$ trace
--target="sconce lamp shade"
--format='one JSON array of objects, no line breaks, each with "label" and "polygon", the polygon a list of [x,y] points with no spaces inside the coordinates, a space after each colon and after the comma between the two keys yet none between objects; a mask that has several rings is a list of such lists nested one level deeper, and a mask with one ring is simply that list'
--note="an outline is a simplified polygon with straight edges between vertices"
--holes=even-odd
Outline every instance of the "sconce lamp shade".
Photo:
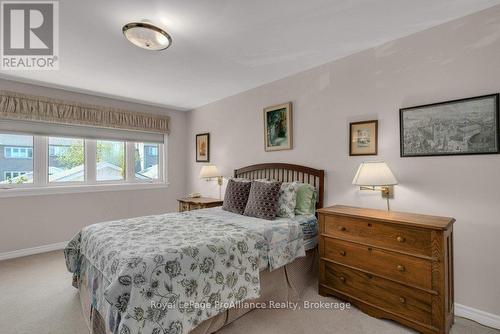
[{"label": "sconce lamp shade", "polygon": [[363,186],[387,186],[399,184],[394,175],[388,166],[385,162],[378,161],[362,162],[352,182],[354,185]]},{"label": "sconce lamp shade", "polygon": [[205,165],[207,166],[203,166],[200,172],[199,177],[202,178],[211,178],[220,177],[221,175],[219,171],[215,165]]}]

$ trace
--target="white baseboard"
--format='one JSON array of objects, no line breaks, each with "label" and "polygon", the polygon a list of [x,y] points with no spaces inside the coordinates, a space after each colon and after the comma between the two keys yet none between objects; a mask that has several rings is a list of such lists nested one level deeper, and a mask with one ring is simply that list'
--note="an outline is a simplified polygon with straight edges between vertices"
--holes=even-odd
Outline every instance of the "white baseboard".
[{"label": "white baseboard", "polygon": [[0,261],[10,259],[31,255],[48,252],[56,250],[60,250],[65,248],[68,242],[64,240],[64,242],[57,243],[46,245],[31,248],[23,249],[7,252],[0,253]]},{"label": "white baseboard", "polygon": [[455,315],[461,317],[469,319],[477,322],[483,325],[494,328],[500,329],[500,316],[483,311],[467,306],[455,303]]}]

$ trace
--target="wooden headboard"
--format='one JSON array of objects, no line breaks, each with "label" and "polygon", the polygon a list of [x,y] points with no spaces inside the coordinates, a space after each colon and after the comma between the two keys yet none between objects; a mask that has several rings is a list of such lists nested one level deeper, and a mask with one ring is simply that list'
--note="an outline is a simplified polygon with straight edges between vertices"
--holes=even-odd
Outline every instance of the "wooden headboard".
[{"label": "wooden headboard", "polygon": [[320,170],[304,166],[281,163],[263,163],[244,167],[234,170],[234,177],[237,177],[251,179],[262,179],[267,178],[273,180],[285,182],[290,182],[294,181],[311,184],[317,189],[318,199],[317,198],[316,208],[322,208],[324,203],[324,170]]}]

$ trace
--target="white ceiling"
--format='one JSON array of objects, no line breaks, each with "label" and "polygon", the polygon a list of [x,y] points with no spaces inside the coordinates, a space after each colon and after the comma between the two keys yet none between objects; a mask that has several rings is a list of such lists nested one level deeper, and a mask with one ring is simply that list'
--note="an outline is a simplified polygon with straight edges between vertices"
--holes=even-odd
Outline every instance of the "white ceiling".
[{"label": "white ceiling", "polygon": [[[135,101],[186,110],[191,109],[345,56],[498,4],[500,0],[196,0],[84,0],[60,0],[60,71],[1,71],[0,77]],[[165,27],[172,36],[173,44],[169,49],[157,52],[140,49],[125,41],[120,29],[127,22],[147,19]]]}]

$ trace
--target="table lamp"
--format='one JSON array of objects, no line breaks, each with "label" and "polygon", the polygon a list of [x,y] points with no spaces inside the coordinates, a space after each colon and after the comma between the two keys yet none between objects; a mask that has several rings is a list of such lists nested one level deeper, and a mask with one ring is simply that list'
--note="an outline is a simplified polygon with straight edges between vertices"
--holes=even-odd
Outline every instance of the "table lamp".
[{"label": "table lamp", "polygon": [[219,186],[219,199],[221,199],[221,190],[223,182],[223,178],[215,165],[204,165],[206,166],[202,166],[199,176],[201,178],[203,178],[209,181],[213,180],[215,178],[217,179],[217,183]]},{"label": "table lamp", "polygon": [[399,183],[386,163],[382,161],[368,161],[361,163],[353,180],[352,184],[360,186],[360,190],[370,190],[375,191],[380,190],[383,198],[387,198],[387,210],[390,210],[389,199],[393,197],[393,186]]}]

